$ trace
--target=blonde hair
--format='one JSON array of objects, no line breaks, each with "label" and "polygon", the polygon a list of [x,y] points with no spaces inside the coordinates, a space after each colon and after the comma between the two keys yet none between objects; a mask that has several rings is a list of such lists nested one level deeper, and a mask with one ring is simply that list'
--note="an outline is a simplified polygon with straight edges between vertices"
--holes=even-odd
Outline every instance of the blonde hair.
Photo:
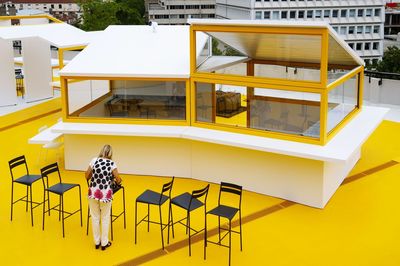
[{"label": "blonde hair", "polygon": [[111,146],[107,144],[108,145],[104,145],[99,154],[99,157],[110,159],[112,159],[112,155],[113,153],[112,148]]}]

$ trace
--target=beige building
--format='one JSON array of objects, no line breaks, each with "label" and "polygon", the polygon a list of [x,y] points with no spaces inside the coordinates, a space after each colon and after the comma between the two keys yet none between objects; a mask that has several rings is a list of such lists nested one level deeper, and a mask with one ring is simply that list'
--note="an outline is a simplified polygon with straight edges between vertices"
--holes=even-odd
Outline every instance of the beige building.
[{"label": "beige building", "polygon": [[186,1],[178,0],[145,0],[145,5],[147,17],[148,21],[155,21],[159,24],[172,25],[181,25],[187,23],[187,19],[192,18],[215,18],[215,0],[184,0]]}]

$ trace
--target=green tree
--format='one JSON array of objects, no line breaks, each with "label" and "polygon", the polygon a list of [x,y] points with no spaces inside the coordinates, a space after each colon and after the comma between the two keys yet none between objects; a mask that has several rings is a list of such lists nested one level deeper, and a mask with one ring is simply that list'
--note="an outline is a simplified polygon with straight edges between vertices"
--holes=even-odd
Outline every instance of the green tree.
[{"label": "green tree", "polygon": [[222,55],[222,51],[218,48],[219,44],[218,40],[214,38],[212,38],[212,55]]},{"label": "green tree", "polygon": [[103,30],[110,25],[130,25],[145,24],[144,15],[145,9],[143,0],[77,0],[82,10],[82,16],[80,26],[83,30],[91,31],[98,30]]},{"label": "green tree", "polygon": [[118,20],[118,24],[121,25],[138,25],[145,24],[145,21],[144,16],[145,10],[144,1],[142,0],[115,0],[118,5],[118,11],[116,12],[116,16]]},{"label": "green tree", "polygon": [[245,56],[239,52],[235,49],[229,46],[226,46],[226,49],[224,51],[224,55],[227,56]]},{"label": "green tree", "polygon": [[118,11],[119,6],[116,2],[112,1],[92,0],[78,0],[77,4],[81,7],[82,13],[82,22],[79,27],[84,30],[89,31],[103,30],[110,25],[114,25],[118,23],[118,20],[116,16],[116,12]]},{"label": "green tree", "polygon": [[391,46],[385,51],[382,59],[377,65],[376,70],[380,72],[399,73],[400,73],[400,50],[399,48],[395,46]]}]

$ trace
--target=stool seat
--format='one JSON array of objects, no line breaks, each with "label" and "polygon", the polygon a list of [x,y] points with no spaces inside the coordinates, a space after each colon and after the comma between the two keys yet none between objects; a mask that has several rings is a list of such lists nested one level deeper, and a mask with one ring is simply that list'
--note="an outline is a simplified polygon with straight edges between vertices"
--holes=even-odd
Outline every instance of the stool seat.
[{"label": "stool seat", "polygon": [[[151,190],[145,190],[141,195],[137,197],[136,201],[138,202],[151,204],[153,205],[157,205],[165,203],[168,199],[168,196],[155,192]],[[161,200],[160,198],[161,196]]]},{"label": "stool seat", "polygon": [[50,192],[60,195],[64,194],[67,191],[77,186],[78,186],[78,184],[60,183],[58,183],[46,189],[47,190]]},{"label": "stool seat", "polygon": [[171,203],[185,209],[185,210],[192,211],[204,205],[201,201],[196,198],[193,198],[191,194],[187,192],[184,193],[174,198],[171,201]]},{"label": "stool seat", "polygon": [[207,212],[207,214],[210,214],[226,218],[230,220],[234,217],[239,210],[240,209],[224,205],[220,205]]},{"label": "stool seat", "polygon": [[14,180],[14,182],[30,186],[31,185],[36,181],[42,178],[41,177],[40,175],[31,175],[27,174],[29,175],[25,175]]}]

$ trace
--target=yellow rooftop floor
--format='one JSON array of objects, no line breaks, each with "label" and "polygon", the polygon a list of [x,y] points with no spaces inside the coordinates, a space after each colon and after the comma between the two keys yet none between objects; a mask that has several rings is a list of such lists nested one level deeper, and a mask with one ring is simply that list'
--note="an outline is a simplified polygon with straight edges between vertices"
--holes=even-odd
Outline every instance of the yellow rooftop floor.
[{"label": "yellow rooftop floor", "polygon": [[[365,144],[362,150],[362,157],[354,169],[323,210],[308,207],[280,199],[249,192],[243,194],[243,251],[240,252],[238,236],[233,234],[232,265],[400,265],[400,213],[399,209],[400,173],[400,123],[384,121]],[[165,251],[161,250],[160,229],[158,225],[151,225],[149,233],[144,223],[138,227],[138,244],[134,245],[134,203],[137,196],[146,189],[160,190],[162,185],[168,178],[122,175],[124,185],[126,190],[127,228],[123,228],[122,217],[114,222],[114,243],[107,251],[95,250],[90,230],[88,237],[86,233],[87,201],[86,196],[86,184],[83,172],[69,171],[62,171],[63,182],[81,183],[83,206],[83,227],[80,226],[79,215],[75,215],[66,220],[65,227],[66,237],[62,238],[61,224],[55,211],[50,217],[46,216],[45,230],[42,232],[42,206],[34,210],[34,227],[31,226],[29,212],[25,212],[25,203],[14,204],[14,215],[12,223],[10,219],[10,204],[11,182],[7,161],[25,153],[31,173],[39,173],[39,168],[55,161],[55,153],[49,152],[46,160],[37,161],[41,145],[30,145],[26,141],[36,134],[41,126],[54,124],[61,114],[56,113],[0,131],[0,171],[2,176],[0,184],[0,231],[3,239],[0,243],[0,257],[2,265],[136,265],[142,263],[146,265],[228,265],[228,249],[210,244],[207,249],[207,260],[203,260],[203,243],[201,238],[195,239],[192,248],[192,257],[188,256],[187,238],[183,227],[175,226],[175,237],[166,247]],[[176,178],[172,192],[173,196],[202,187],[206,183],[190,179]],[[77,191],[71,191],[65,196],[66,210],[72,210],[78,206]],[[209,193],[208,209],[216,206],[219,186],[213,183]],[[43,196],[42,182],[38,181],[33,186],[34,201],[41,201]],[[203,222],[203,214],[200,210],[193,215],[192,223],[199,228]],[[113,208],[114,212],[121,210],[121,195],[116,194],[114,199]],[[16,184],[15,198],[23,196],[26,187]],[[217,219],[209,219],[207,227],[211,230],[217,226]],[[146,206],[139,206],[139,217],[146,214]],[[174,219],[179,218],[184,214],[174,209]],[[158,218],[158,213],[155,208],[152,212],[152,218]],[[163,212],[167,214],[167,205]],[[51,203],[56,203],[55,197]],[[91,158],[87,158],[88,164]]]}]

